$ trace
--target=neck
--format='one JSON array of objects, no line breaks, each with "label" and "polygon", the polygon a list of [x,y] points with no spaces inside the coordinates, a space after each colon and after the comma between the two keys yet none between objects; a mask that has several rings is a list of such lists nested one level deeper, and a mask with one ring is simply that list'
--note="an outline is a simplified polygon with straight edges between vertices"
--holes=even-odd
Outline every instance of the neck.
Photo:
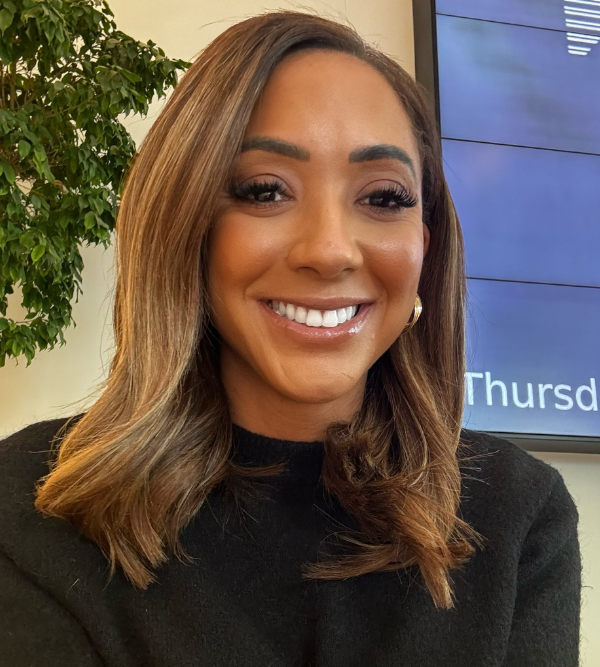
[{"label": "neck", "polygon": [[360,408],[363,399],[365,382],[359,383],[352,391],[332,400],[317,403],[300,400],[282,393],[251,372],[246,373],[222,363],[221,368],[221,377],[228,399],[232,422],[251,432],[277,439],[301,442],[323,441],[327,427],[336,421],[349,422]]}]

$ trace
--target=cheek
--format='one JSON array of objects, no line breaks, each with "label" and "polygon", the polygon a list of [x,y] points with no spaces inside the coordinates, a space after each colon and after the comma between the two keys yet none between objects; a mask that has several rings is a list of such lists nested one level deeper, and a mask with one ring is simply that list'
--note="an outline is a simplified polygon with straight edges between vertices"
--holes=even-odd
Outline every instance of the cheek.
[{"label": "cheek", "polygon": [[412,303],[416,292],[422,268],[424,248],[422,236],[415,232],[410,234],[403,234],[395,238],[390,238],[370,249],[370,261],[375,277],[379,281],[389,300],[403,300],[407,299]]},{"label": "cheek", "polygon": [[422,253],[416,248],[403,245],[393,249],[393,251],[382,254],[378,263],[378,276],[386,296],[386,302],[382,314],[381,326],[379,336],[382,349],[387,349],[401,335],[413,312],[422,266]]},{"label": "cheek", "polygon": [[266,284],[271,286],[279,282],[271,277],[281,262],[280,258],[285,255],[285,249],[273,233],[273,225],[269,228],[267,220],[257,220],[233,212],[220,217],[213,227],[208,246],[208,296],[212,323],[219,334],[222,345],[221,350],[222,358],[235,359],[234,366],[242,361],[242,367],[269,368],[269,350],[265,354],[265,336],[261,335],[261,316],[256,314],[258,309],[257,298],[264,298]]},{"label": "cheek", "polygon": [[[224,304],[232,305],[243,302],[253,285],[276,261],[280,254],[274,239],[261,228],[261,224],[242,216],[224,215],[215,225],[210,239],[208,252],[209,296],[214,316],[219,317]],[[235,317],[235,311],[230,311],[227,317]]]}]

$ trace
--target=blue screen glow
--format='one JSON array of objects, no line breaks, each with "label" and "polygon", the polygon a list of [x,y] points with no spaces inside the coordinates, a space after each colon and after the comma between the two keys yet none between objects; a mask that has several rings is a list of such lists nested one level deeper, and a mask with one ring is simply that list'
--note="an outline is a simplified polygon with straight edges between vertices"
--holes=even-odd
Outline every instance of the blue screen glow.
[{"label": "blue screen glow", "polygon": [[600,328],[600,0],[436,0],[440,112],[445,172],[464,232],[469,282],[468,344],[464,426],[497,432],[599,437]]},{"label": "blue screen glow", "polygon": [[464,423],[466,427],[481,430],[527,433],[594,436],[600,434],[600,413],[597,408],[600,388],[600,347],[597,340],[600,327],[600,300],[597,289],[469,279],[469,302],[467,368]]},{"label": "blue screen glow", "polygon": [[[565,21],[568,16],[563,7],[563,3],[550,0],[436,0],[436,10],[438,14],[443,14],[501,22],[561,30],[565,29]],[[580,1],[574,5],[580,4],[580,10],[593,9],[593,5],[589,5]]]},{"label": "blue screen glow", "polygon": [[444,139],[443,146],[446,175],[454,201],[459,212],[467,250],[467,268],[469,276],[499,279],[600,287],[600,193],[600,156]]},{"label": "blue screen glow", "polygon": [[569,53],[564,32],[501,24],[486,21],[438,16],[439,59],[439,84],[443,137],[600,154],[600,46],[585,46],[591,49],[585,58]]}]

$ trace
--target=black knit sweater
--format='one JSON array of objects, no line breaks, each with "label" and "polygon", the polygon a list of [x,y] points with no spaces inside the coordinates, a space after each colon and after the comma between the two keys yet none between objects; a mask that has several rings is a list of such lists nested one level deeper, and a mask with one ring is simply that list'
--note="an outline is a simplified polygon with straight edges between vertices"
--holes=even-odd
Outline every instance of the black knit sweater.
[{"label": "black knit sweater", "polygon": [[270,480],[272,496],[247,507],[242,519],[231,509],[226,496],[215,490],[182,534],[183,547],[198,560],[186,565],[174,557],[158,571],[158,581],[143,592],[130,586],[119,568],[108,586],[107,562],[97,545],[83,537],[66,521],[42,516],[33,506],[34,483],[48,471],[49,442],[65,419],[36,423],[0,442],[0,667],[363,667],[576,667],[578,661],[581,570],[577,533],[577,511],[558,471],[506,441],[466,430],[462,436],[476,454],[488,454],[464,475],[460,516],[487,538],[487,544],[460,570],[453,572],[457,605],[451,610],[436,610],[416,567],[394,573],[376,573],[334,582],[309,582],[301,578],[301,565],[332,553],[330,534],[350,520],[319,483],[323,452],[321,444],[274,440],[234,427],[235,459],[249,466],[289,460],[289,472]]}]

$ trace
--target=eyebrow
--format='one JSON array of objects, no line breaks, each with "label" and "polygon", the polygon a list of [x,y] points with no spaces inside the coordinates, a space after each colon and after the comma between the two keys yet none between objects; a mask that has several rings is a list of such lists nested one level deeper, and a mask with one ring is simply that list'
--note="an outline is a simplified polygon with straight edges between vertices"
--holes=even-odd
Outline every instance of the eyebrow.
[{"label": "eyebrow", "polygon": [[413,161],[405,151],[394,145],[384,144],[378,144],[357,149],[351,152],[349,158],[349,163],[355,163],[390,158],[398,160],[406,165],[410,170],[416,180],[416,175]]},{"label": "eyebrow", "polygon": [[[349,154],[349,163],[358,163],[390,158],[398,160],[407,166],[416,180],[416,174],[413,161],[405,151],[395,145],[385,144],[377,144],[356,149]],[[251,150],[261,150],[303,161],[307,161],[311,158],[309,151],[294,144],[276,138],[256,136],[244,141],[240,152],[245,152]]]},{"label": "eyebrow", "polygon": [[294,144],[282,140],[266,137],[257,136],[249,139],[243,142],[240,153],[250,150],[261,150],[278,154],[288,157],[303,161],[309,161],[310,155],[308,151]]}]

